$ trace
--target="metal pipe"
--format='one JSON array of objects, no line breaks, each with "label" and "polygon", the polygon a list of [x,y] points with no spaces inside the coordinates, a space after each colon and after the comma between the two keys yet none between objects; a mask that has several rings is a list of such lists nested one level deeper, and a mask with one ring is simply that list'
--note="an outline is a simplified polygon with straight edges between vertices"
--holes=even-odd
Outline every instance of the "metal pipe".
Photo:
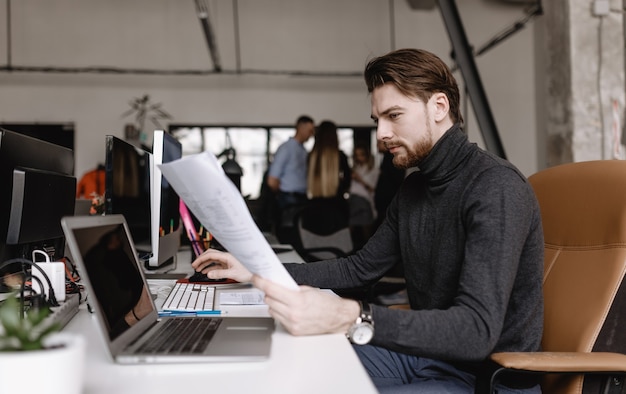
[{"label": "metal pipe", "polygon": [[453,48],[454,57],[459,66],[465,82],[473,107],[487,150],[501,157],[506,159],[506,155],[500,139],[498,131],[476,66],[470,45],[469,44],[454,0],[438,0],[439,8]]}]

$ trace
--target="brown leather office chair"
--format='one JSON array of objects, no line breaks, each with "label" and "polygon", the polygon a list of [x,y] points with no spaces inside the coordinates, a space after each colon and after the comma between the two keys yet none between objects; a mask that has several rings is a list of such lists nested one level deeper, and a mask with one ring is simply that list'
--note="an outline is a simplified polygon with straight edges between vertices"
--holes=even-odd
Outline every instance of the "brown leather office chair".
[{"label": "brown leather office chair", "polygon": [[522,372],[543,374],[542,389],[544,393],[620,393],[625,392],[626,354],[626,284],[623,279],[626,271],[626,161],[611,160],[564,164],[541,171],[528,178],[538,198],[542,216],[545,242],[544,291],[545,318],[541,352],[529,353],[495,353],[491,357],[497,367],[490,384],[503,375]]}]

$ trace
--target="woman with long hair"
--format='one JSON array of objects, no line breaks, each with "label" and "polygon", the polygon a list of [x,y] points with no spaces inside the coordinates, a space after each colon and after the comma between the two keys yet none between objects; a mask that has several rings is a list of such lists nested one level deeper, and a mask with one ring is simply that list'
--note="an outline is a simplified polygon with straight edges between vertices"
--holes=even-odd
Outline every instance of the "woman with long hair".
[{"label": "woman with long hair", "polygon": [[346,155],[339,148],[339,144],[336,125],[333,121],[324,120],[318,127],[315,136],[315,143],[309,155],[308,164],[307,191],[308,199],[338,197],[343,198],[349,191],[351,180],[349,163]]}]

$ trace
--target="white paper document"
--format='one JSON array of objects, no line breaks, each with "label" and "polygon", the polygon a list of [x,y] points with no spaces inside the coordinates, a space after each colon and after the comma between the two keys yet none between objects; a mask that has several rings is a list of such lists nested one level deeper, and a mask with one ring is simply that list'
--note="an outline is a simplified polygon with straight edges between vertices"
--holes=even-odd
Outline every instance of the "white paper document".
[{"label": "white paper document", "polygon": [[224,292],[220,293],[219,302],[220,305],[264,305],[264,297],[263,293],[259,291],[253,292],[245,292]]},{"label": "white paper document", "polygon": [[159,165],[164,176],[192,212],[198,219],[226,249],[253,273],[292,289],[298,289],[297,284],[286,270],[270,246],[252,218],[243,198],[231,180],[227,177],[217,159],[211,152],[204,152]]}]

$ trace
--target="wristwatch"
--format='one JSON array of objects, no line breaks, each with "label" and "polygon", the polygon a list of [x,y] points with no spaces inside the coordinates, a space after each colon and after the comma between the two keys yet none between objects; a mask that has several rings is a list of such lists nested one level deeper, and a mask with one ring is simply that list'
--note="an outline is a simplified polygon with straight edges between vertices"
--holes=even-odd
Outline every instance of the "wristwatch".
[{"label": "wristwatch", "polygon": [[353,325],[349,329],[346,335],[351,342],[358,345],[363,345],[369,343],[374,334],[374,324],[370,304],[364,301],[358,301],[360,305],[360,314]]}]

